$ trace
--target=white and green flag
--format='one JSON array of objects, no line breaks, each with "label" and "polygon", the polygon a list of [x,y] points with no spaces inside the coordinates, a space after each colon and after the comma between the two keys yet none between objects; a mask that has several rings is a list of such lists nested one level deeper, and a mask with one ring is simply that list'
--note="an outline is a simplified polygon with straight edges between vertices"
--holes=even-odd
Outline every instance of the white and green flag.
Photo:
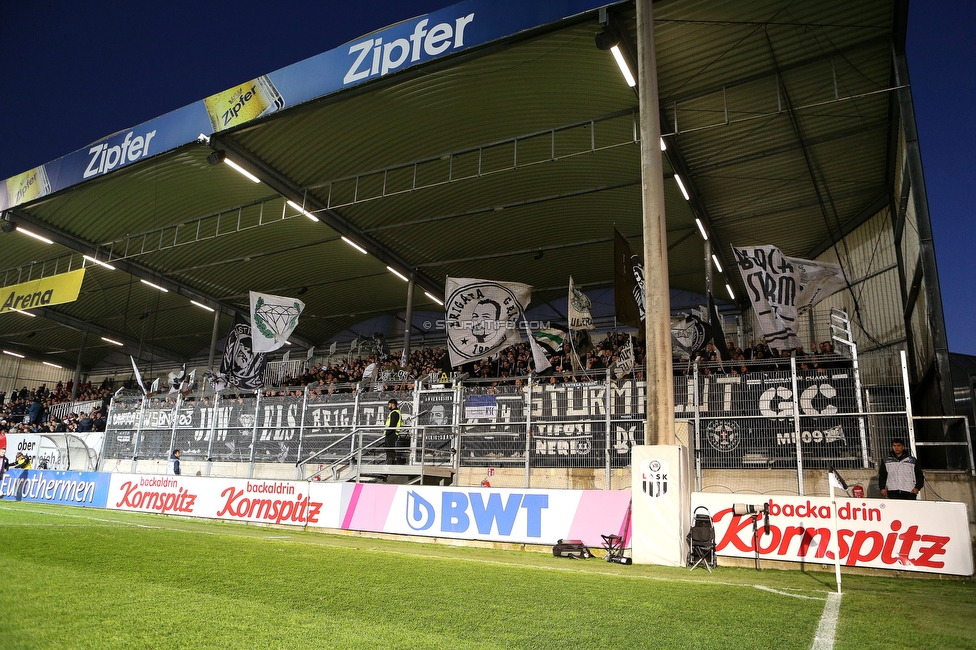
[{"label": "white and green flag", "polygon": [[258,354],[270,352],[282,347],[297,326],[299,318],[305,306],[303,302],[295,298],[260,293],[251,291],[250,296],[251,337],[253,354]]},{"label": "white and green flag", "polygon": [[592,303],[588,296],[582,291],[575,287],[572,276],[570,276],[569,282],[568,305],[569,330],[595,329],[591,313]]}]

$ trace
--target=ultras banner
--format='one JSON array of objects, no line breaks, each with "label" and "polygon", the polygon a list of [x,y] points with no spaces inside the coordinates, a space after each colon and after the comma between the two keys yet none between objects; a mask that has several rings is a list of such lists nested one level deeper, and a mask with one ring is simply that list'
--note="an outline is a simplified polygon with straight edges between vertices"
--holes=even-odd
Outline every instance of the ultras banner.
[{"label": "ultras banner", "polygon": [[[837,498],[838,538],[841,563],[846,566],[965,575],[973,574],[973,558],[966,505],[961,503]],[[752,516],[735,516],[732,504],[741,503],[769,506],[770,533],[765,535],[761,520],[757,532],[760,559],[831,564],[834,558],[831,523],[832,511],[830,498],[821,497],[775,496],[692,493],[692,509],[704,506],[711,516],[716,531],[716,551],[718,555],[746,558],[754,557],[757,540],[753,537]]]}]

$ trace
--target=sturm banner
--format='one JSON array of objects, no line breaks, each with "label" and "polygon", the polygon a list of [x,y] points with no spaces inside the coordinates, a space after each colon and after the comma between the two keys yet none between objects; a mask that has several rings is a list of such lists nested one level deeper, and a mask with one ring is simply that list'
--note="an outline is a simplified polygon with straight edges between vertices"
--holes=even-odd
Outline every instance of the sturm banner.
[{"label": "sturm banner", "polygon": [[740,273],[767,344],[774,349],[794,349],[802,346],[797,336],[797,314],[799,309],[811,306],[847,285],[841,265],[784,256],[777,247],[769,245],[742,248],[732,247]]}]

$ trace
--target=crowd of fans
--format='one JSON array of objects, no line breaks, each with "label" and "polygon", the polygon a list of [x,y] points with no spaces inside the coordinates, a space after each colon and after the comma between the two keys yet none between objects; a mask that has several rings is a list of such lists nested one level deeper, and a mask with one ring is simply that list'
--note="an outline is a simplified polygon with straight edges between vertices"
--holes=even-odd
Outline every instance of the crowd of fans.
[{"label": "crowd of fans", "polygon": [[791,366],[790,358],[795,355],[798,372],[817,372],[824,373],[831,368],[850,367],[851,363],[849,359],[836,353],[832,340],[811,345],[811,351],[807,352],[801,347],[791,350],[779,350],[771,349],[762,338],[758,343],[751,340],[745,348],[736,347],[731,341],[727,343],[729,360],[723,361],[719,352],[713,343],[709,343],[706,348],[680,363],[675,362],[675,373],[690,374],[692,370],[692,364],[697,364],[700,375],[718,374],[745,375],[756,372],[789,371]]},{"label": "crowd of fans", "polygon": [[[399,355],[392,355],[385,361],[373,355],[311,366],[304,374],[285,377],[282,383],[286,388],[313,385],[316,392],[346,392],[365,379],[380,384],[386,390],[410,389],[415,379],[443,372],[467,373],[474,381],[521,384],[530,373],[536,373],[530,343],[524,341],[501,351],[497,358],[477,361],[451,368],[447,359],[447,350],[439,347],[416,350],[409,355],[406,366],[400,366]],[[716,374],[744,375],[755,372],[786,371],[790,369],[790,357],[795,353],[798,371],[824,372],[833,367],[849,367],[848,359],[836,353],[832,342],[828,341],[813,345],[814,351],[808,353],[803,349],[777,351],[768,347],[763,339],[741,348],[727,341],[729,360],[723,361],[716,346],[710,342],[703,350],[686,357],[674,356],[673,361],[674,375],[686,375],[693,372],[693,365],[698,365],[699,374],[706,376]],[[539,381],[553,383],[585,381],[604,376],[605,371],[615,369],[628,342],[629,334],[612,330],[581,354],[567,341],[563,343],[562,348],[547,354],[552,367],[543,373]],[[635,370],[624,377],[642,379],[646,356],[644,341],[633,336]]]},{"label": "crowd of fans", "polygon": [[94,386],[89,382],[79,385],[75,402],[88,402],[101,400],[103,405],[85,412],[71,413],[62,418],[52,414],[52,407],[58,404],[70,402],[73,382],[59,382],[50,390],[44,383],[31,391],[25,386],[18,391],[12,391],[9,397],[4,392],[0,392],[0,429],[9,433],[51,433],[104,431],[108,399],[112,396],[108,385]]}]

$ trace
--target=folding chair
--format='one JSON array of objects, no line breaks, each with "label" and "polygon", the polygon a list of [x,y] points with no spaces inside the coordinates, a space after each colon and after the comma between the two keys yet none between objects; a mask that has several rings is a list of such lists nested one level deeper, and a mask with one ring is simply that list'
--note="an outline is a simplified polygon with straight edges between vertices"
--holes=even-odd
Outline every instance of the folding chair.
[{"label": "folding chair", "polygon": [[689,550],[687,564],[691,566],[692,571],[699,566],[703,566],[710,572],[717,565],[715,550],[715,531],[709,511],[703,505],[695,508],[692,526],[686,538],[689,544]]},{"label": "folding chair", "polygon": [[609,535],[601,535],[605,552],[605,561],[628,565],[632,563],[632,558],[625,556],[624,538],[615,534]]}]

